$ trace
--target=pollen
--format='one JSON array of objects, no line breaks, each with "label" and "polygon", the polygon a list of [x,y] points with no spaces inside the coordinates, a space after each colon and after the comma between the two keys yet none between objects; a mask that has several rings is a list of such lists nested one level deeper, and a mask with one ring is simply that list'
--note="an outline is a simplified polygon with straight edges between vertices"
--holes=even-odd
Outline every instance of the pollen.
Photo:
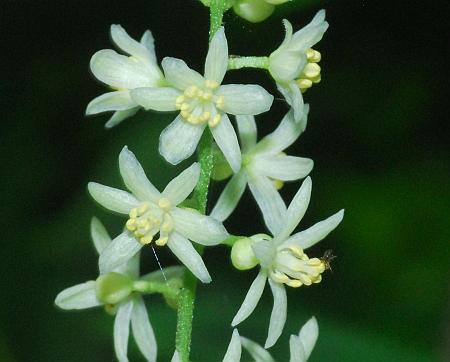
[{"label": "pollen", "polygon": [[310,88],[311,88],[313,84],[318,84],[321,80],[321,67],[317,64],[321,59],[321,53],[311,48],[306,51],[307,63],[296,81],[297,86],[298,86],[302,93],[306,92]]}]

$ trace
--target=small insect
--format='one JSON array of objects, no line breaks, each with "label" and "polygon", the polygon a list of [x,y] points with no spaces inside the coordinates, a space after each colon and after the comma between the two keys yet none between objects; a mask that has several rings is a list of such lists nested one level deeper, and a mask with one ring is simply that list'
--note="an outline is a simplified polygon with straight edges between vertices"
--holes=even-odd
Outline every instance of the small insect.
[{"label": "small insect", "polygon": [[329,249],[325,251],[323,256],[320,258],[319,259],[324,263],[325,269],[325,270],[329,270],[328,269],[332,271],[331,264],[332,260],[336,258],[338,256],[334,255],[333,256],[333,251],[330,249]]}]

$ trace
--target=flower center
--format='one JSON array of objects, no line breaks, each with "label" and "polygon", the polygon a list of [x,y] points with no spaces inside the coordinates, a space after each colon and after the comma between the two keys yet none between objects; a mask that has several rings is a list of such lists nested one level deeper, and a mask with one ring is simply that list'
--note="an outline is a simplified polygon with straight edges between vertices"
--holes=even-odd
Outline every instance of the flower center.
[{"label": "flower center", "polygon": [[319,83],[321,79],[321,67],[317,64],[321,59],[321,53],[311,48],[306,51],[307,63],[299,77],[296,82],[302,93],[306,92],[307,89],[311,88],[314,83]]},{"label": "flower center", "polygon": [[171,208],[171,204],[169,200],[165,198],[161,198],[157,204],[146,202],[141,203],[138,207],[132,209],[129,214],[129,218],[126,223],[126,228],[131,231],[141,244],[145,245],[151,243],[155,235],[159,232],[159,237],[155,242],[158,246],[162,246],[166,244],[169,238],[169,235],[173,228],[173,220],[169,212]]},{"label": "flower center", "polygon": [[305,285],[310,285],[314,283],[319,283],[322,279],[321,273],[323,273],[326,268],[324,262],[318,258],[314,258],[310,259],[303,251],[300,247],[291,246],[277,252],[273,269],[270,272],[270,276],[275,282],[282,283],[295,288]]},{"label": "flower center", "polygon": [[218,125],[221,119],[221,114],[217,111],[222,109],[224,104],[224,97],[215,95],[214,91],[219,87],[219,83],[209,80],[205,80],[203,87],[191,86],[185,89],[183,95],[178,96],[176,100],[176,108],[180,110],[181,115],[185,121],[191,124],[196,125],[208,123],[209,127],[214,127]]}]

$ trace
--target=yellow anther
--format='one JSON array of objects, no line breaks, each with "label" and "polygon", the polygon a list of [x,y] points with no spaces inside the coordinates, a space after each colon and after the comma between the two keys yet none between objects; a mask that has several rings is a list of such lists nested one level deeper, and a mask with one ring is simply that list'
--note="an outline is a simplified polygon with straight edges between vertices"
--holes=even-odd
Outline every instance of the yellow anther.
[{"label": "yellow anther", "polygon": [[185,96],[183,95],[181,95],[177,97],[176,100],[176,105],[181,105],[184,101],[185,103]]},{"label": "yellow anther", "polygon": [[307,63],[303,71],[303,74],[308,78],[313,78],[318,76],[319,74],[320,76],[321,69],[319,65],[315,63]]},{"label": "yellow anther", "polygon": [[189,98],[195,97],[198,88],[195,86],[190,86],[184,91],[184,95]]},{"label": "yellow anther", "polygon": [[296,81],[298,86],[301,90],[305,90],[311,87],[313,83],[310,79],[299,79]]},{"label": "yellow anther", "polygon": [[166,211],[170,210],[171,206],[171,205],[170,201],[166,198],[161,198],[158,202],[158,206],[165,211]]},{"label": "yellow anther", "polygon": [[201,119],[204,121],[206,121],[210,119],[211,115],[211,113],[207,111],[206,111],[201,115]]},{"label": "yellow anther", "polygon": [[224,98],[223,96],[219,96],[216,101],[215,103],[217,108],[222,109],[223,109],[224,105]]},{"label": "yellow anther", "polygon": [[190,105],[187,103],[182,103],[180,107],[181,112],[182,111],[185,111],[190,110]]},{"label": "yellow anther", "polygon": [[320,283],[322,280],[322,275],[319,274],[317,277],[313,278],[312,282],[315,283]]},{"label": "yellow anther", "polygon": [[132,220],[133,219],[137,218],[138,214],[138,212],[137,208],[134,208],[130,211],[129,216]]},{"label": "yellow anther", "polygon": [[150,206],[149,204],[145,202],[146,203],[142,203],[137,209],[138,213],[138,215],[142,215],[143,214],[147,211],[148,211],[148,210]]},{"label": "yellow anther", "polygon": [[308,286],[312,284],[312,280],[311,279],[308,275],[304,274],[300,274],[298,279],[304,284]]},{"label": "yellow anther", "polygon": [[303,285],[303,283],[299,280],[290,280],[285,283],[285,284],[291,287],[296,288],[297,288]]},{"label": "yellow anther", "polygon": [[148,225],[148,223],[147,219],[138,219],[136,222],[138,228],[143,228]]},{"label": "yellow anther", "polygon": [[215,89],[219,87],[219,84],[217,82],[210,80],[206,80],[205,82],[205,86],[210,89]]},{"label": "yellow anther", "polygon": [[285,275],[285,274],[280,272],[276,270],[274,270],[271,274],[272,279],[277,282],[282,283],[286,283],[291,280],[290,278]]},{"label": "yellow anther", "polygon": [[212,96],[213,96],[211,92],[207,91],[208,92],[203,92],[201,96],[200,96],[204,101],[208,101],[211,100]]},{"label": "yellow anther", "polygon": [[136,219],[130,219],[128,220],[127,220],[126,224],[126,228],[130,231],[135,231],[137,227],[136,226]]},{"label": "yellow anther", "polygon": [[187,120],[187,117],[188,119],[191,113],[188,111],[181,111],[180,113],[183,118]]},{"label": "yellow anther", "polygon": [[167,244],[169,238],[167,237],[161,237],[154,242],[159,246],[165,246],[163,245]]},{"label": "yellow anther", "polygon": [[311,48],[306,51],[307,60],[310,62],[316,63],[320,61],[321,59],[321,53]]},{"label": "yellow anther", "polygon": [[140,243],[144,245],[150,244],[153,240],[153,236],[149,235],[147,235],[145,236],[140,238]]},{"label": "yellow anther", "polygon": [[284,182],[282,180],[272,179],[272,182],[276,189],[279,190],[284,186]]},{"label": "yellow anther", "polygon": [[209,119],[208,123],[209,127],[214,127],[218,125],[221,119],[221,115],[220,114],[216,114],[214,117]]},{"label": "yellow anther", "polygon": [[301,258],[305,255],[303,249],[297,246],[293,245],[292,245],[288,248],[296,257]]}]

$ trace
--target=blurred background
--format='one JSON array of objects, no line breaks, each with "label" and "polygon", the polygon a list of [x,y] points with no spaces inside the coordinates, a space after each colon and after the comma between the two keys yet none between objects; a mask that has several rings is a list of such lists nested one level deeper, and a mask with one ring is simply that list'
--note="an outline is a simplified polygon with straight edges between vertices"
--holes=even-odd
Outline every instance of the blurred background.
[{"label": "blurred background", "polygon": [[[229,11],[224,20],[231,54],[266,55],[278,46],[285,34],[280,20],[287,16],[297,30],[308,23],[318,9],[325,7],[330,28],[316,48],[322,52],[322,82],[304,95],[311,108],[308,129],[289,152],[315,160],[312,176],[314,187],[310,207],[299,228],[305,228],[345,207],[345,221],[327,238],[307,253],[317,257],[330,248],[339,256],[321,284],[289,291],[288,321],[282,336],[272,352],[279,362],[289,360],[288,338],[313,314],[318,318],[321,334],[310,361],[450,361],[449,249],[450,233],[450,153],[447,122],[448,96],[444,91],[445,49],[448,45],[447,2],[359,1],[325,1],[299,0],[278,8],[273,16],[261,24],[250,24]],[[120,232],[124,220],[99,208],[88,195],[86,185],[89,180],[123,188],[117,166],[117,157],[124,144],[134,151],[157,186],[162,187],[191,161],[172,168],[157,154],[158,134],[174,117],[174,113],[141,112],[110,131],[102,127],[110,115],[85,118],[86,103],[107,90],[89,74],[89,59],[96,50],[113,47],[109,37],[109,24],[120,23],[136,39],[149,27],[155,36],[158,59],[168,55],[181,58],[201,72],[207,48],[208,10],[195,0],[149,1],[5,1],[0,14],[2,113],[0,141],[3,175],[0,180],[2,233],[0,320],[0,361],[114,361],[112,337],[113,318],[99,309],[77,312],[60,311],[52,304],[57,293],[66,287],[97,277],[96,255],[89,236],[89,219],[96,214],[114,235]],[[229,323],[240,305],[257,271],[239,272],[232,269],[226,246],[206,250],[205,258],[215,283],[199,288],[194,326],[192,358],[197,361],[214,361],[224,354],[232,331]],[[169,361],[174,349],[175,313],[157,296],[147,297],[149,313],[158,339],[160,361]],[[232,233],[247,234],[266,231],[253,201],[247,193],[237,213],[225,224]],[[268,289],[254,314],[240,326],[240,333],[262,344],[265,340],[272,303],[272,295]],[[268,75],[260,71],[229,72],[225,82],[259,83],[274,94],[278,94]],[[272,113],[257,118],[261,136],[272,131],[286,111],[286,104],[276,99]],[[142,260],[144,272],[156,269],[158,264],[147,249]],[[288,202],[300,185],[294,182],[283,187],[283,196]],[[165,249],[158,250],[164,267],[177,262]],[[210,208],[224,184],[213,183]],[[138,362],[141,357],[131,342],[130,359]]]}]

